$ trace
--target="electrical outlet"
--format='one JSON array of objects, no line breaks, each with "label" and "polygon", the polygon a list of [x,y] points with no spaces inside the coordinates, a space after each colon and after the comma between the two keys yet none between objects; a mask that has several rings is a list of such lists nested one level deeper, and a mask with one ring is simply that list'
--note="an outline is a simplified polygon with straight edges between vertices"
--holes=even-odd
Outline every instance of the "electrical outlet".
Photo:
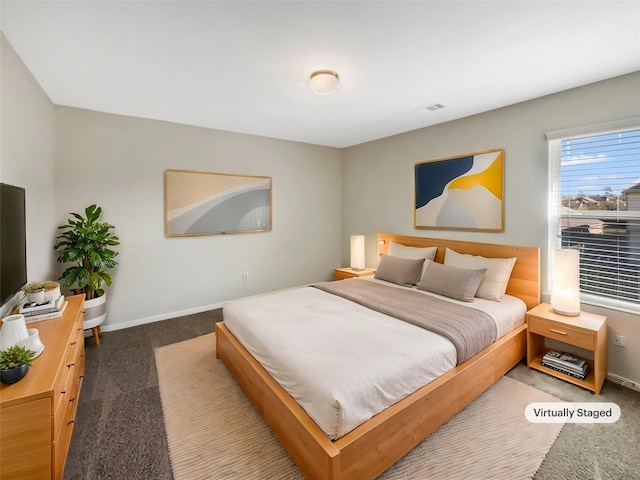
[{"label": "electrical outlet", "polygon": [[242,275],[242,280],[243,282],[247,282],[249,279],[249,277],[248,272],[243,272]]},{"label": "electrical outlet", "polygon": [[614,345],[621,347],[626,347],[626,336],[616,335],[614,341]]}]

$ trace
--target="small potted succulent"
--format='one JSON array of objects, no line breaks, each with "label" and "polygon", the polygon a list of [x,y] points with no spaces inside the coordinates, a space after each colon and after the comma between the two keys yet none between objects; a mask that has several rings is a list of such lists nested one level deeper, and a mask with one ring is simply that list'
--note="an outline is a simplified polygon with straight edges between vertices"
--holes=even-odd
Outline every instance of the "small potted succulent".
[{"label": "small potted succulent", "polygon": [[21,345],[13,345],[0,352],[0,382],[6,384],[12,384],[17,382],[26,376],[36,353]]},{"label": "small potted succulent", "polygon": [[39,303],[56,298],[60,295],[60,283],[53,281],[44,281],[42,282],[35,282],[25,285],[22,289],[27,296],[28,301]]},{"label": "small potted succulent", "polygon": [[31,283],[26,285],[22,287],[23,292],[25,293],[29,302],[40,303],[44,301],[44,292],[45,294],[44,288],[41,282],[37,282],[35,283]]}]

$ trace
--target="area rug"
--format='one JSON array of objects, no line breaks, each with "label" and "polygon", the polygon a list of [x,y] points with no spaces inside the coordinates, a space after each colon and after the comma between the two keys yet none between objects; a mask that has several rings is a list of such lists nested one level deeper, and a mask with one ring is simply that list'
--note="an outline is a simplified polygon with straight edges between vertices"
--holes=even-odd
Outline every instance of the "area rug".
[{"label": "area rug", "polygon": [[[172,468],[175,480],[282,479],[300,479],[304,477],[221,361],[215,359],[215,334],[210,334],[155,349],[155,355],[160,393]],[[504,377],[401,459],[379,478],[386,480],[425,479],[499,479],[512,480],[532,478],[561,430],[563,424],[532,424],[525,419],[524,410],[529,403],[559,401],[554,397],[508,377]]]}]

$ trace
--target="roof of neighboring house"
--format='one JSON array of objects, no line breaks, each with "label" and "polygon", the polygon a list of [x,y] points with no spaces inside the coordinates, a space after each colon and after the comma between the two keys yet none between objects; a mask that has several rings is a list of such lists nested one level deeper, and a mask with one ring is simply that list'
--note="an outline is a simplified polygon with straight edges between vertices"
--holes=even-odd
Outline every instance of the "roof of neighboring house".
[{"label": "roof of neighboring house", "polygon": [[601,231],[604,222],[599,219],[587,216],[583,212],[563,206],[560,206],[560,213],[562,217],[561,222],[561,229],[569,228],[573,228],[581,226],[585,226],[589,228],[589,230],[596,229],[600,229]]},{"label": "roof of neighboring house", "polygon": [[576,201],[580,202],[589,203],[595,203],[604,202],[608,199],[604,196],[598,195],[591,195],[589,196],[585,195],[581,195],[576,198]]},{"label": "roof of neighboring house", "polygon": [[622,191],[622,193],[632,193],[630,192],[636,193],[636,192],[640,193],[640,183],[637,183],[637,184],[629,188]]}]

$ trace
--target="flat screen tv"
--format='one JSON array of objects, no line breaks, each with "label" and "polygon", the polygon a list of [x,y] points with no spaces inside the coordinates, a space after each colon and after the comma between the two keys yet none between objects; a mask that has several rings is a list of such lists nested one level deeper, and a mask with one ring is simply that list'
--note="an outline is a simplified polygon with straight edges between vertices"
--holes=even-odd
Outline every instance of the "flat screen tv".
[{"label": "flat screen tv", "polygon": [[0,183],[0,306],[12,298],[17,291],[27,282],[25,197],[25,188]]}]

